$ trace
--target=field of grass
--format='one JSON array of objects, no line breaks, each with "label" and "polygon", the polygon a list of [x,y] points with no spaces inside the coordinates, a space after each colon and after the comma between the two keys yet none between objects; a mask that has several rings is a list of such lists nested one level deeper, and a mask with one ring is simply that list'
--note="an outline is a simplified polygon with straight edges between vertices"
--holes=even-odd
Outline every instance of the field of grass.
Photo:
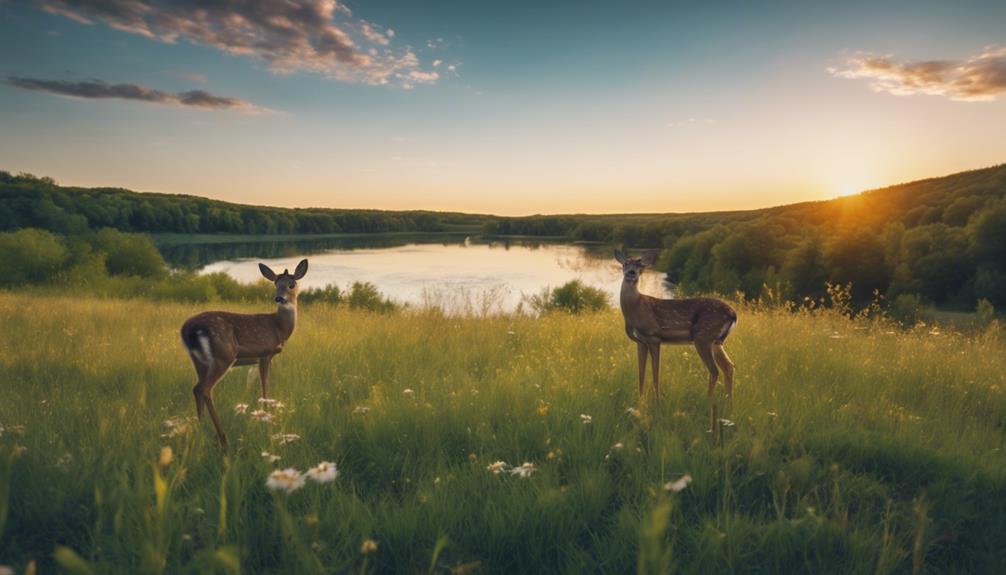
[{"label": "field of grass", "polygon": [[[210,422],[194,420],[193,371],[176,331],[195,305],[2,293],[0,297],[0,563],[22,573],[33,561],[39,573],[317,572],[656,573],[1006,573],[1006,343],[997,329],[972,337],[922,327],[908,333],[823,312],[815,315],[741,309],[740,321],[726,345],[737,366],[738,387],[732,405],[720,402],[718,415],[733,422],[711,434],[704,368],[690,347],[664,348],[664,401],[638,403],[634,347],[626,339],[617,310],[578,316],[453,318],[422,311],[384,315],[318,305],[301,308],[301,323],[271,372],[271,395],[283,403],[267,424],[252,419],[259,384],[252,370],[235,368],[214,393],[232,446],[226,455],[217,446]],[[265,480],[275,468],[307,469],[323,461],[336,462],[339,477],[328,483],[310,482],[290,494],[268,490]],[[488,470],[499,461],[534,464],[530,477]],[[687,473],[694,480],[678,493],[667,488]],[[239,403],[251,404],[247,414],[235,413]],[[285,445],[281,433],[300,436]]]}]

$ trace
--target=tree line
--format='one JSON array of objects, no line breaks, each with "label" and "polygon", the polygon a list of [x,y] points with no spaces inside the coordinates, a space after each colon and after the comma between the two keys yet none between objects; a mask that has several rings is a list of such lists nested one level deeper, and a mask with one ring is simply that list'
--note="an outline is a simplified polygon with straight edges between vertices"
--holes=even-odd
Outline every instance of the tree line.
[{"label": "tree line", "polygon": [[994,167],[888,187],[828,201],[802,203],[754,211],[698,214],[537,216],[493,219],[484,225],[485,234],[555,236],[641,248],[662,249],[656,268],[666,271],[669,279],[687,292],[715,292],[729,294],[739,291],[756,298],[767,288],[790,300],[824,297],[827,284],[851,284],[854,302],[866,303],[877,294],[892,299],[911,294],[928,303],[950,308],[971,309],[983,298],[998,306],[1006,305],[1006,164]]},{"label": "tree line", "polygon": [[426,232],[439,232],[461,227],[478,227],[485,221],[483,216],[455,213],[420,211],[347,210],[318,208],[296,209],[241,205],[194,196],[142,193],[116,188],[84,188],[59,186],[53,179],[25,173],[15,175],[0,170],[0,231],[24,228],[40,228],[63,234],[71,234],[111,227],[124,232],[179,233],[283,234]]},{"label": "tree line", "polygon": [[971,309],[983,298],[998,307],[1006,306],[1006,165],[998,166],[873,190],[854,196],[751,211],[690,214],[575,215],[504,217],[435,212],[390,212],[371,210],[292,209],[246,206],[189,196],[138,193],[114,188],[62,188],[49,178],[0,171],[0,231],[39,228],[65,235],[91,234],[106,227],[126,232],[270,234],[429,231],[479,227],[489,236],[524,235],[609,243],[634,248],[658,248],[662,252],[656,266],[685,292],[741,293],[755,299],[767,291],[791,301],[824,297],[827,284],[851,285],[853,301],[863,305],[878,295],[893,299],[910,296],[944,308]]}]

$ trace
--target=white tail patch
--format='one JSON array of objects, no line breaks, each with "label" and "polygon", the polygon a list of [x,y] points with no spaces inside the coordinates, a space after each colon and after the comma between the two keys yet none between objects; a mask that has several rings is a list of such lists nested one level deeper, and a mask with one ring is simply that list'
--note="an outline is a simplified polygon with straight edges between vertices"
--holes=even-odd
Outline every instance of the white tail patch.
[{"label": "white tail patch", "polygon": [[192,348],[188,348],[189,353],[199,362],[205,365],[209,365],[212,361],[212,356],[209,337],[204,333],[199,332],[197,335],[197,340],[199,345],[199,349]]}]

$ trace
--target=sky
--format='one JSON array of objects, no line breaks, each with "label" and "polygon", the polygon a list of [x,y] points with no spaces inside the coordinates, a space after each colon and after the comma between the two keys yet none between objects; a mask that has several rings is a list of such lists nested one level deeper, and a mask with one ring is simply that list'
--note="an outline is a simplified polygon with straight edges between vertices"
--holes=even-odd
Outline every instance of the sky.
[{"label": "sky", "polygon": [[1002,0],[827,2],[553,2],[254,0],[244,2],[128,0],[0,0],[0,169],[51,176],[64,185],[124,187],[138,191],[191,194],[236,202],[277,206],[447,210],[496,214],[681,212],[745,209],[831,198],[872,188],[1006,162],[1006,7]]}]

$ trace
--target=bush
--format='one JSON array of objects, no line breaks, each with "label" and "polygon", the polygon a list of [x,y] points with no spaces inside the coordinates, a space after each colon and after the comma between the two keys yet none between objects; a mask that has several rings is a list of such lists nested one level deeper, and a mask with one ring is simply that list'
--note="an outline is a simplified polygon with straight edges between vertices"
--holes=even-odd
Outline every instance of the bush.
[{"label": "bush", "polygon": [[579,280],[573,280],[556,289],[544,288],[540,294],[524,298],[536,313],[541,314],[553,311],[562,311],[575,314],[585,311],[600,311],[608,308],[610,304],[607,293],[597,288],[585,285]]},{"label": "bush", "polygon": [[0,275],[0,285],[16,286],[26,283],[36,283],[52,281],[67,262],[69,258],[69,252],[58,237],[46,231],[34,229],[24,229],[14,232],[0,234],[0,267],[3,271]]},{"label": "bush", "polygon": [[991,325],[996,319],[995,309],[992,303],[988,300],[983,298],[979,300],[976,310],[978,325],[984,327]]},{"label": "bush", "polygon": [[167,275],[167,269],[165,261],[149,237],[144,234],[135,234],[125,233],[106,227],[95,234],[92,241],[96,250],[107,254],[106,265],[110,274],[115,275],[130,275],[144,277],[163,277]]},{"label": "bush", "polygon": [[899,294],[893,301],[889,309],[889,316],[908,328],[924,319],[924,309],[920,297],[916,294]]},{"label": "bush", "polygon": [[351,287],[348,299],[348,304],[351,309],[362,309],[384,313],[390,313],[397,310],[399,306],[389,299],[383,297],[378,290],[375,285],[369,282],[354,282]]},{"label": "bush", "polygon": [[321,288],[309,289],[305,290],[299,294],[298,299],[299,303],[309,303],[322,302],[336,305],[344,302],[345,296],[337,285],[333,284]]}]

